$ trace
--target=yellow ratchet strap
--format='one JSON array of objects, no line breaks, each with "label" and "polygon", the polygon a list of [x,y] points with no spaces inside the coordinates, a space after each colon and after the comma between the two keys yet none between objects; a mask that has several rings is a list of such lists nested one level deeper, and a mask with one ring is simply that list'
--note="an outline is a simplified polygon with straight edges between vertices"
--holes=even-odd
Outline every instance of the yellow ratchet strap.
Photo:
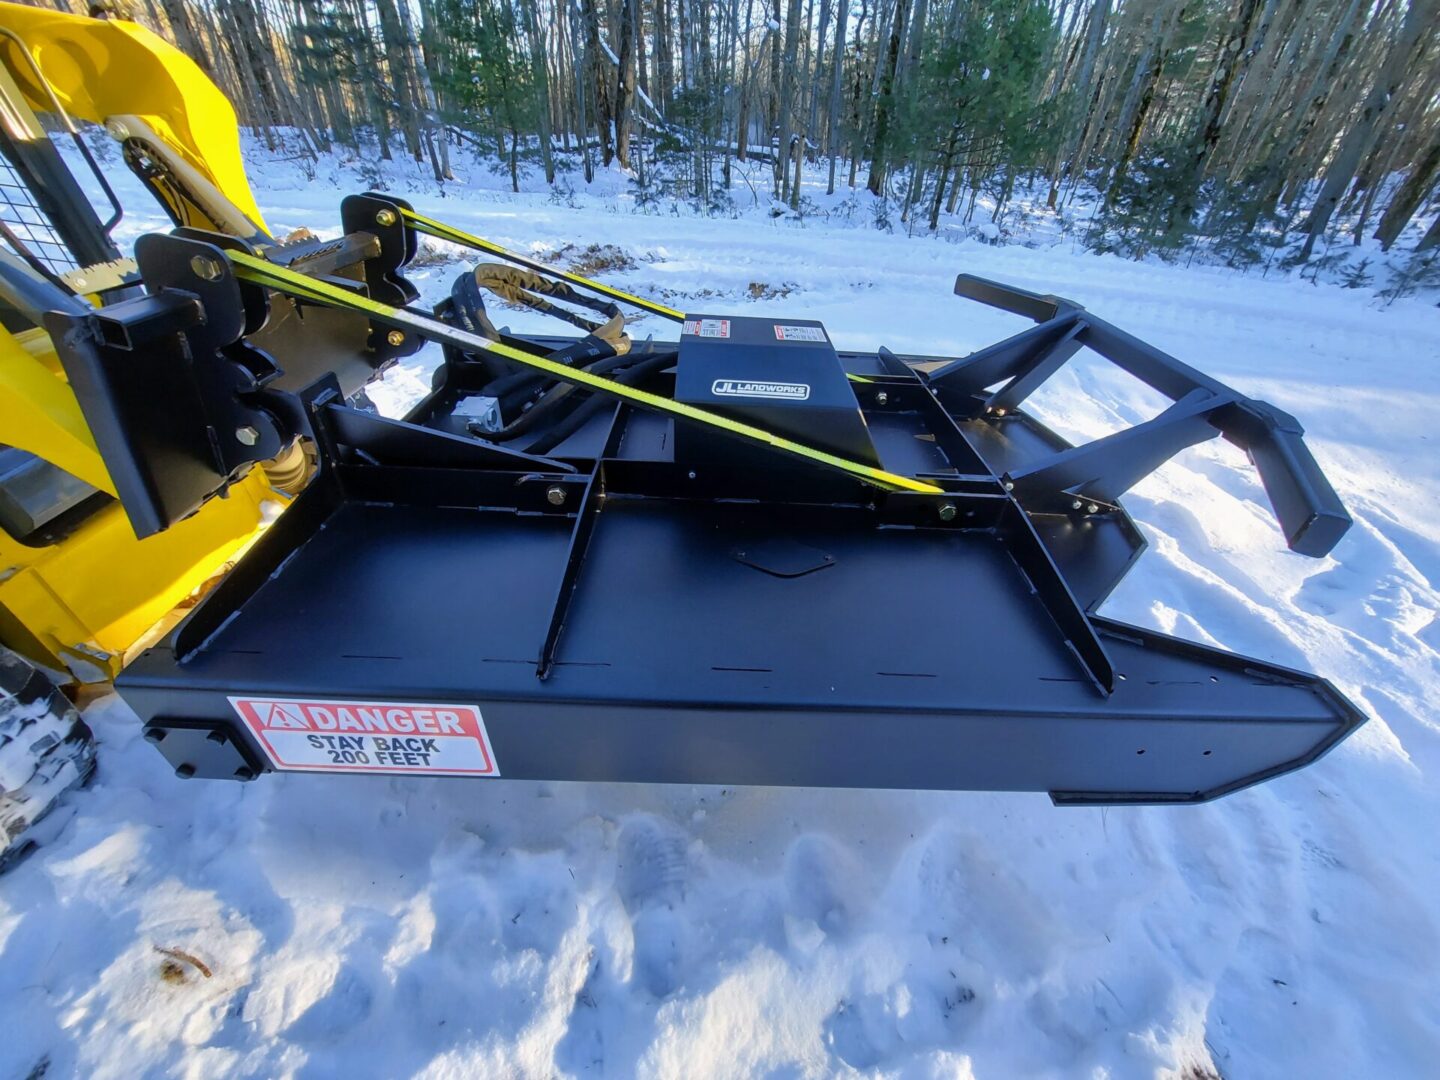
[{"label": "yellow ratchet strap", "polygon": [[[551,267],[492,242],[406,208],[398,207],[405,220],[418,231],[431,236],[487,253],[539,273],[559,278],[586,289],[632,305],[674,321],[684,322],[685,313],[652,300],[629,293],[579,275]],[[874,381],[863,376],[846,373],[850,382],[866,384]]]},{"label": "yellow ratchet strap", "polygon": [[943,494],[941,487],[896,474],[810,447],[757,427],[697,407],[619,383],[613,380],[459,330],[441,321],[404,308],[397,308],[234,249],[225,251],[238,278],[312,303],[361,313],[381,323],[413,332],[424,338],[452,344],[466,352],[489,352],[567,382],[599,391],[627,403],[701,424],[849,475],[882,490]]},{"label": "yellow ratchet strap", "polygon": [[565,280],[571,283],[677,322],[684,322],[685,314],[681,311],[570,272],[550,267],[526,256],[513,252],[494,243],[408,209],[399,208],[405,219],[418,231],[436,238],[481,251],[540,273]]}]

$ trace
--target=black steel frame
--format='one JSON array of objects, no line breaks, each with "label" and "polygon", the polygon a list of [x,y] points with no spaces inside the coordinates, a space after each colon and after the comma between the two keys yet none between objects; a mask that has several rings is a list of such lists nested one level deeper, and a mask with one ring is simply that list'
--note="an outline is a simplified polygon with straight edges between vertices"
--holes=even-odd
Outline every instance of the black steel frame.
[{"label": "black steel frame", "polygon": [[[1099,618],[1093,613],[1144,547],[1118,495],[1179,448],[1220,433],[1252,452],[1293,549],[1313,556],[1333,547],[1349,520],[1300,439],[1299,425],[1065,302],[962,276],[956,292],[1037,319],[1037,327],[927,374],[890,352],[840,354],[886,466],[932,480],[943,494],[888,493],[777,453],[766,467],[674,461],[673,421],[616,404],[542,457],[443,429],[479,364],[451,350],[431,395],[402,422],[357,409],[327,363],[353,346],[356,323],[236,281],[216,248],[240,242],[185,232],[144,240],[139,261],[151,296],[90,314],[56,314],[52,330],[136,528],[162,528],[296,435],[315,442],[317,478],[171,638],[139,659],[118,684],[181,775],[251,778],[269,766],[226,702],[236,693],[480,703],[507,777],[1046,790],[1058,802],[1194,802],[1214,797],[1314,761],[1364,721],[1323,679]],[[1082,345],[1094,349],[1177,401],[1159,419],[1083,447],[1071,447],[1017,407]],[[270,256],[400,304],[414,295],[399,273],[415,250],[408,230],[364,231],[385,199],[346,200],[346,239]],[[196,408],[171,424],[165,461],[137,427],[158,417],[136,377],[138,355],[159,356],[161,378],[195,396]],[[410,566],[438,582],[428,593],[380,573]],[[254,446],[216,448],[232,424],[260,431]],[[389,360],[376,327],[363,327],[370,369]],[[805,604],[844,616],[786,630]],[[533,339],[529,348],[558,349],[571,339]],[[174,467],[177,446],[195,463],[189,472]]]}]

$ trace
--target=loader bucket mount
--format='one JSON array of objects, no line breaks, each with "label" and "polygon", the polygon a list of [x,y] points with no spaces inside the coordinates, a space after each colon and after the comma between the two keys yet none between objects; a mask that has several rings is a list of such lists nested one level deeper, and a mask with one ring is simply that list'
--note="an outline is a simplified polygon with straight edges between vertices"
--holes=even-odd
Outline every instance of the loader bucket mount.
[{"label": "loader bucket mount", "polygon": [[[961,360],[839,350],[815,321],[670,312],[682,326],[677,343],[524,336],[494,330],[465,278],[435,315],[416,310],[403,272],[421,232],[439,228],[398,200],[372,193],[345,200],[343,238],[268,249],[192,230],[145,238],[136,253],[149,295],[92,314],[54,314],[51,330],[137,530],[166,528],[288,439],[308,439],[319,462],[314,480],[168,640],[140,655],[116,685],[180,776],[250,779],[276,769],[616,781],[1047,791],[1058,804],[1202,802],[1313,762],[1359,726],[1364,716],[1323,679],[1097,616],[1096,611],[1145,546],[1120,496],[1177,451],[1212,436],[1238,443],[1255,461],[1291,549],[1324,556],[1350,523],[1290,416],[1228,388],[1068,302],[961,275],[956,293],[1033,318],[1035,326]],[[1084,446],[1071,447],[1021,408],[1028,395],[1084,346],[1118,364],[1175,403],[1153,420]],[[357,379],[430,339],[444,349],[432,392],[403,419],[382,418],[354,398]],[[154,377],[191,405],[154,432],[156,387]],[[639,299],[605,286],[608,302]]]}]

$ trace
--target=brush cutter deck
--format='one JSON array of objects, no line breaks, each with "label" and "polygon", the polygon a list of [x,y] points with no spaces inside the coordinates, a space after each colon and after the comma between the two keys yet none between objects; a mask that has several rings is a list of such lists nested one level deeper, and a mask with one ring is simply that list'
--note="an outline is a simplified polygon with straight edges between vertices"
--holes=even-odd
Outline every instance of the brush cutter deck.
[{"label": "brush cutter deck", "polygon": [[[66,363],[137,528],[163,527],[233,476],[247,438],[255,462],[298,435],[316,444],[316,478],[167,642],[144,653],[117,683],[153,741],[183,776],[250,778],[272,769],[668,782],[1048,791],[1059,802],[1190,802],[1214,797],[1312,762],[1361,723],[1362,716],[1323,680],[1095,616],[1145,543],[1117,498],[1179,448],[1222,433],[1254,457],[1292,548],[1314,556],[1329,551],[1349,522],[1288,416],[1234,392],[1068,303],[962,277],[956,291],[1036,318],[1036,327],[961,361],[836,351],[819,323],[689,315],[677,343],[616,350],[611,341],[473,335],[460,292],[437,319],[403,307],[415,295],[399,272],[415,251],[413,213],[400,201],[372,195],[346,200],[346,240],[267,252],[269,268],[254,268],[237,241],[191,233],[147,239],[137,254],[151,296],[89,315],[58,316]],[[1109,357],[1177,403],[1154,421],[1075,449],[1017,408],[1027,395],[1082,345]],[[372,366],[432,338],[446,347],[433,392],[402,422],[356,408],[325,362],[366,326]],[[139,357],[198,404],[161,445],[135,435],[147,390],[134,376]],[[579,374],[533,371],[531,358],[558,357]]]}]

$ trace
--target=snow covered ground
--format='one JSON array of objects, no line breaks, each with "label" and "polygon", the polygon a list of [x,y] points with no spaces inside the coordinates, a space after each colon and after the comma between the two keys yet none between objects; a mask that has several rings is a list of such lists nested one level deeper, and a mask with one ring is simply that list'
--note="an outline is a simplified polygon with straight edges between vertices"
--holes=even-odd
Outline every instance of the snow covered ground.
[{"label": "snow covered ground", "polygon": [[[71,799],[59,836],[0,883],[0,1076],[575,1076],[1408,1077],[1440,1071],[1440,558],[1440,317],[1429,301],[1378,302],[1364,292],[1038,248],[902,237],[835,220],[635,214],[614,176],[562,206],[542,193],[511,195],[478,169],[468,185],[408,185],[418,208],[522,250],[611,242],[637,261],[606,280],[694,307],[821,318],[841,344],[960,355],[1019,327],[1018,320],[953,298],[953,276],[962,270],[1069,297],[1237,387],[1301,416],[1312,447],[1357,520],[1331,559],[1309,560],[1286,552],[1259,484],[1240,452],[1215,442],[1185,453],[1127,498],[1153,545],[1104,613],[1330,676],[1371,718],[1358,734],[1315,767],[1205,807],[1055,810],[1042,795],[662,787],[275,775],[247,785],[176,780],[113,696],[87,712],[101,743],[98,781]],[[1085,439],[1157,412],[1159,399],[1098,361],[1073,363],[1033,404],[1066,436]],[[309,183],[293,161],[257,164],[257,192],[274,231],[338,224],[337,194],[361,186],[351,166],[328,165]],[[389,376],[375,399],[397,410],[429,384],[424,354]],[[459,265],[434,265],[417,275],[431,300],[441,296]],[[131,234],[162,223],[148,208],[126,220]]]}]

